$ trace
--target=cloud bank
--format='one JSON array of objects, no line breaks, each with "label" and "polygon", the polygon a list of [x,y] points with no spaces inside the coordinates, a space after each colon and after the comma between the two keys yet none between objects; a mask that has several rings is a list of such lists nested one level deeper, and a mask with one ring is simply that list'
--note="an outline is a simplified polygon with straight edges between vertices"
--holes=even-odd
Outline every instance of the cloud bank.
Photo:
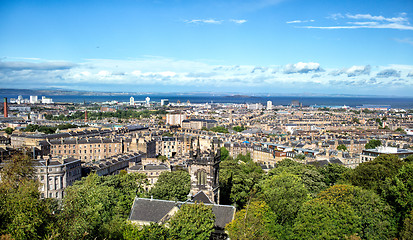
[{"label": "cloud bank", "polygon": [[[413,26],[411,26],[408,18],[406,13],[402,13],[396,17],[386,17],[381,15],[363,14],[347,14],[335,13],[327,17],[327,19],[331,19],[335,21],[334,24],[336,25],[325,26],[319,25],[297,26],[301,28],[316,29],[368,29],[366,28],[375,29],[388,29],[409,30],[413,30]],[[313,22],[306,20],[296,20],[287,22],[289,24],[295,24],[307,22]]]},{"label": "cloud bank", "polygon": [[82,62],[78,63],[47,61],[0,61],[0,81],[3,87],[15,87],[26,88],[44,86],[63,86],[74,89],[98,89],[130,91],[139,91],[143,86],[147,86],[146,90],[154,91],[185,90],[226,91],[231,90],[245,92],[260,92],[299,91],[312,92],[316,91],[328,93],[334,92],[351,93],[357,92],[367,94],[377,93],[381,91],[386,94],[392,91],[411,93],[413,89],[413,66],[407,65],[394,65],[380,66],[360,65],[332,68],[326,68],[316,62],[301,62],[282,65],[257,66],[251,65],[221,65],[209,64],[199,61],[190,61],[159,57],[148,57],[140,59],[121,60],[107,59],[87,59]]}]

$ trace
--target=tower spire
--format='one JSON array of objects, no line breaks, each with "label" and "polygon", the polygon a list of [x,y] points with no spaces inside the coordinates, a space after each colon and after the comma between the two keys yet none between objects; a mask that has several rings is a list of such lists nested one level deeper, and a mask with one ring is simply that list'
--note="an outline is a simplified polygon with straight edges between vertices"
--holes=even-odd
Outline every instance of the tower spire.
[{"label": "tower spire", "polygon": [[201,154],[199,153],[201,153],[200,146],[200,142],[199,137],[198,135],[197,144],[197,148],[196,155],[197,153],[197,158],[199,158]]},{"label": "tower spire", "polygon": [[190,145],[189,154],[190,156],[188,157],[192,158],[193,156],[193,139],[191,135],[190,140]]}]

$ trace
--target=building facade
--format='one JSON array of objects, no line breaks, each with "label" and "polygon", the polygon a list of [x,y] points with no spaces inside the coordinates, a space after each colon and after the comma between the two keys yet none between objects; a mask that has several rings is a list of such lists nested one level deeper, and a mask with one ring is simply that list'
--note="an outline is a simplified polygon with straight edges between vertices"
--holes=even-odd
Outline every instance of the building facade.
[{"label": "building facade", "polygon": [[68,158],[64,159],[60,158],[54,158],[50,159],[46,158],[46,159],[35,160],[34,165],[35,172],[36,176],[40,183],[40,188],[41,198],[51,198],[62,199],[64,196],[64,191],[67,187],[72,185],[76,181],[81,179],[81,161],[77,159],[73,158]]}]

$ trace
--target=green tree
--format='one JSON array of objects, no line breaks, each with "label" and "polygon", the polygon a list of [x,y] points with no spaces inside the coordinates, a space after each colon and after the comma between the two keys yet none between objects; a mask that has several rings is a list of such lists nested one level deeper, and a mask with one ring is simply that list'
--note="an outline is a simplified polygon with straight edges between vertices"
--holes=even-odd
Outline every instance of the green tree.
[{"label": "green tree", "polygon": [[305,155],[303,154],[296,154],[294,157],[294,159],[301,160],[305,160]]},{"label": "green tree", "polygon": [[5,130],[6,133],[10,135],[11,135],[14,130],[13,128],[9,127],[8,126]]},{"label": "green tree", "polygon": [[337,150],[342,151],[347,151],[347,147],[343,144],[341,144],[337,146]]},{"label": "green tree", "polygon": [[413,162],[413,154],[412,154],[407,157],[403,159],[404,162],[411,163]]},{"label": "green tree", "polygon": [[0,172],[0,235],[8,234],[14,239],[42,239],[46,237],[51,230],[51,224],[54,220],[54,215],[51,213],[56,210],[57,204],[52,200],[40,199],[39,187],[39,183],[33,178],[34,172],[31,159],[27,156],[21,155],[14,155],[11,160],[5,162]]},{"label": "green tree", "polygon": [[228,224],[225,228],[228,232],[230,239],[241,240],[268,239],[272,239],[271,230],[276,226],[275,219],[275,215],[272,211],[270,207],[263,201],[254,201],[249,204],[243,209],[237,212],[233,221]]},{"label": "green tree", "polygon": [[263,181],[261,185],[261,189],[264,200],[267,202],[276,215],[277,223],[284,225],[291,225],[303,203],[308,200],[308,191],[301,179],[301,178],[296,175],[290,173],[284,172],[279,173],[281,174],[274,175]]},{"label": "green tree", "polygon": [[342,204],[347,204],[353,209],[356,215],[360,218],[358,228],[357,235],[364,239],[389,239],[395,235],[395,225],[392,216],[393,212],[390,206],[378,195],[374,191],[348,185],[335,185],[320,193],[318,196],[317,200],[340,208]]},{"label": "green tree", "polygon": [[365,149],[373,149],[377,147],[382,145],[381,141],[379,140],[373,139],[371,140],[365,145]]},{"label": "green tree", "polygon": [[401,134],[406,134],[406,132],[404,131],[405,130],[399,127],[394,131],[396,132],[403,133]]},{"label": "green tree", "polygon": [[411,211],[408,217],[404,220],[404,224],[403,229],[401,233],[401,238],[402,240],[406,240],[413,239],[413,211]]},{"label": "green tree", "polygon": [[169,231],[165,226],[157,224],[158,223],[152,223],[149,225],[145,225],[141,227],[136,226],[132,224],[126,224],[123,229],[123,239],[128,240],[164,240],[169,239]]},{"label": "green tree", "polygon": [[350,170],[350,169],[338,164],[328,164],[324,166],[317,169],[324,177],[324,181],[327,187],[333,185],[338,182],[341,178],[343,174]]},{"label": "green tree", "polygon": [[213,127],[209,129],[211,131],[221,133],[229,133],[228,129],[224,128],[226,127],[220,126],[216,126],[218,127]]},{"label": "green tree", "polygon": [[234,129],[233,130],[237,132],[241,132],[247,129],[243,126],[236,126],[232,128]]},{"label": "green tree", "polygon": [[222,204],[229,204],[236,203],[238,209],[240,209],[246,204],[248,200],[252,195],[252,191],[257,183],[258,183],[263,176],[263,171],[261,167],[251,159],[251,157],[249,154],[245,155],[239,154],[236,159],[229,158],[220,164],[219,176],[220,176],[219,180],[221,193],[220,200]]},{"label": "green tree", "polygon": [[173,200],[185,201],[190,190],[191,185],[189,172],[185,171],[179,170],[180,171],[166,172],[161,173],[155,185],[151,190],[150,194],[156,199]]},{"label": "green tree", "polygon": [[161,155],[160,155],[156,158],[159,160],[163,162],[164,162],[168,160],[168,157]]},{"label": "green tree", "polygon": [[371,189],[380,193],[380,187],[383,185],[386,178],[390,178],[394,176],[398,173],[399,168],[401,168],[404,162],[400,160],[397,156],[393,155],[382,154],[371,161],[366,162],[359,164],[353,171],[348,171],[344,177],[347,179],[345,180],[349,182],[353,185],[358,186],[368,189]]},{"label": "green tree", "polygon": [[335,206],[327,204],[323,201],[312,200],[304,204],[298,215],[297,220],[294,224],[293,230],[294,234],[292,238],[297,239],[345,239],[353,235],[359,231],[358,226],[360,219],[349,205],[345,203],[341,203]]},{"label": "green tree", "polygon": [[358,118],[354,117],[352,120],[353,124],[354,123],[360,124],[360,122]]},{"label": "green tree", "polygon": [[220,151],[221,153],[221,161],[225,161],[230,156],[229,152],[225,147],[221,147]]},{"label": "green tree", "polygon": [[386,178],[385,182],[381,187],[383,197],[384,197],[391,206],[393,206],[396,212],[396,218],[398,222],[398,229],[400,230],[403,225],[403,221],[410,212],[413,211],[413,163],[409,163],[411,164],[406,164],[401,167],[398,172],[395,176]]},{"label": "green tree", "polygon": [[209,239],[214,229],[215,216],[212,211],[212,207],[204,205],[203,203],[197,203],[195,204],[184,204],[177,213],[173,216],[169,222],[169,230],[171,235],[177,239]]},{"label": "green tree", "polygon": [[58,224],[61,238],[66,239],[118,239],[122,237],[122,227],[129,214],[134,197],[143,191],[143,186],[146,181],[146,176],[139,174],[128,174],[122,173],[118,175],[101,177],[95,174],[91,174],[87,177],[77,182],[66,189]]},{"label": "green tree", "polygon": [[325,183],[324,176],[318,171],[316,167],[296,162],[290,159],[285,159],[278,163],[276,168],[272,169],[269,173],[270,176],[279,174],[285,172],[295,175],[299,176],[301,180],[311,195],[315,196],[319,192],[327,187]]}]

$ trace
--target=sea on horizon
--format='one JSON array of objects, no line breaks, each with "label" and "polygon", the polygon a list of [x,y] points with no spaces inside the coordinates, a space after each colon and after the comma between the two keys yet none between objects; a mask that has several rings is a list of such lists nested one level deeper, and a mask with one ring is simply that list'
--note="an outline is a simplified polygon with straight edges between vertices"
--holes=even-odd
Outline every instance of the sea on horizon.
[{"label": "sea on horizon", "polygon": [[[245,104],[260,103],[265,105],[267,101],[272,101],[274,105],[290,105],[293,100],[298,100],[304,106],[318,105],[333,106],[341,106],[345,105],[351,107],[356,107],[364,104],[383,105],[389,105],[393,108],[398,108],[413,109],[413,98],[402,97],[404,98],[386,97],[382,98],[376,97],[308,97],[280,96],[272,96],[266,97],[262,96],[258,97],[240,96],[206,96],[184,95],[177,96],[175,95],[148,95],[152,102],[159,102],[163,99],[167,99],[172,103],[176,103],[177,101],[184,102],[190,101],[192,103],[226,103]],[[85,102],[87,103],[115,101],[122,102],[129,102],[131,96],[133,96],[135,101],[145,101],[146,95],[134,95],[128,96],[124,95],[120,96],[95,96],[73,95],[56,95],[54,96],[48,95],[46,96],[52,98],[54,102],[81,103]],[[5,95],[8,99],[18,97],[15,95]],[[22,95],[24,99],[29,99],[30,95]],[[42,96],[38,96],[40,100]]]}]

